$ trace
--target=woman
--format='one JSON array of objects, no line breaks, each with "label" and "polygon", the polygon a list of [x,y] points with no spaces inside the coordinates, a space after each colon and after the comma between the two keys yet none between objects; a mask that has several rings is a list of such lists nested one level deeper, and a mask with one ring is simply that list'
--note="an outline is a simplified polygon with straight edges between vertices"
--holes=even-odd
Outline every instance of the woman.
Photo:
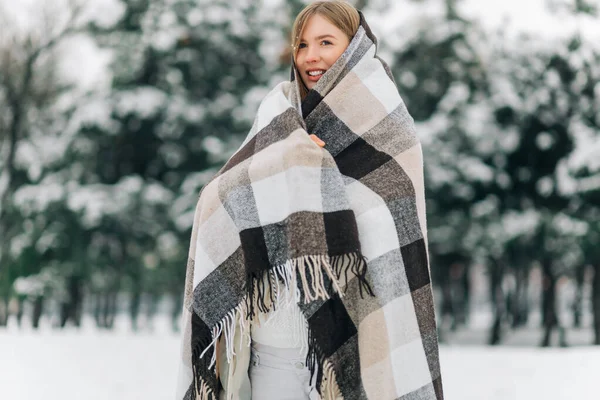
[{"label": "woman", "polygon": [[293,30],[294,61],[291,80],[275,87],[261,103],[254,124],[244,143],[202,192],[196,209],[186,280],[180,399],[415,399],[443,400],[434,312],[427,256],[421,149],[410,117],[399,95],[387,65],[376,56],[376,40],[359,11],[341,1],[313,2],[298,15]]}]

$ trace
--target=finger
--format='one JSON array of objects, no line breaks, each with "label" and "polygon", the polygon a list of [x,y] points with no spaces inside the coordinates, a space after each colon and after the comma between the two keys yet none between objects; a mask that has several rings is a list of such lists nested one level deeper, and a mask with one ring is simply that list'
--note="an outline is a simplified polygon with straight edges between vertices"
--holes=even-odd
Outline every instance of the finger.
[{"label": "finger", "polygon": [[323,147],[325,146],[325,142],[323,141],[315,135],[314,134],[310,134],[310,137],[318,146]]}]

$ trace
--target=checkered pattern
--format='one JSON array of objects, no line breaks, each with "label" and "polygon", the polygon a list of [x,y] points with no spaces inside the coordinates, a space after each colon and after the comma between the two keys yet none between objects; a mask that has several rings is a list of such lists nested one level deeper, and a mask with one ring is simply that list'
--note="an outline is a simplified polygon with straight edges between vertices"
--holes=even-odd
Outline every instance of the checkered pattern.
[{"label": "checkered pattern", "polygon": [[[263,101],[252,129],[244,143],[213,180],[203,189],[196,211],[187,272],[184,317],[185,326],[180,377],[181,399],[216,399],[221,388],[211,361],[221,362],[209,349],[219,338],[233,338],[255,313],[268,311],[274,302],[259,297],[274,297],[263,277],[288,265],[299,278],[293,281],[304,295],[300,305],[309,327],[309,364],[317,376],[317,387],[323,399],[443,400],[434,310],[427,254],[422,154],[410,115],[398,93],[387,65],[376,56],[376,40],[361,14],[361,26],[345,52],[301,102],[294,68],[291,81],[277,86]],[[323,150],[313,143],[306,132],[315,134],[327,144]],[[287,282],[285,273],[270,276]],[[323,256],[321,265],[309,257]],[[326,292],[317,295],[320,281]],[[227,359],[236,358],[231,350]]]}]

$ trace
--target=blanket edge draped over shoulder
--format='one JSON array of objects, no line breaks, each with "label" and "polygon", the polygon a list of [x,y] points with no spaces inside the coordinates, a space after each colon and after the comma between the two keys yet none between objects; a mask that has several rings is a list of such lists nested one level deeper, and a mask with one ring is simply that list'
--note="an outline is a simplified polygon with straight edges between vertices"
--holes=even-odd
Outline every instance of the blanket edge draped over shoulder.
[{"label": "blanket edge draped over shoulder", "polygon": [[[232,377],[247,373],[247,364],[236,366],[236,360],[249,351],[251,324],[257,315],[281,306],[283,293],[291,293],[306,319],[309,336],[307,363],[313,376],[312,381],[322,399],[398,399],[443,400],[437,333],[427,251],[422,151],[411,118],[397,90],[389,67],[377,55],[377,41],[361,14],[361,25],[345,52],[301,101],[297,69],[292,68],[292,79],[277,86],[262,101],[251,131],[239,149],[202,191],[195,210],[185,284],[182,346],[177,399],[217,400],[226,392],[228,400],[240,398],[231,388]],[[223,364],[230,365],[228,387],[218,374]],[[316,135],[327,144],[322,149],[309,138],[309,133]]]}]

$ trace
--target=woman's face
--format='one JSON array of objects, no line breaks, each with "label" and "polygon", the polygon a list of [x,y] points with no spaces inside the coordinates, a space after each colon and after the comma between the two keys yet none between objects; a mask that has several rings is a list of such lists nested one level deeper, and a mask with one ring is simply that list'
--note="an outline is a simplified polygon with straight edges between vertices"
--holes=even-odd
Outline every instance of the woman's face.
[{"label": "woman's face", "polygon": [[343,53],[349,44],[349,39],[347,35],[327,19],[318,14],[309,18],[306,24],[298,45],[298,49],[296,55],[296,66],[303,81],[309,90],[313,88],[321,77],[336,61]]}]

